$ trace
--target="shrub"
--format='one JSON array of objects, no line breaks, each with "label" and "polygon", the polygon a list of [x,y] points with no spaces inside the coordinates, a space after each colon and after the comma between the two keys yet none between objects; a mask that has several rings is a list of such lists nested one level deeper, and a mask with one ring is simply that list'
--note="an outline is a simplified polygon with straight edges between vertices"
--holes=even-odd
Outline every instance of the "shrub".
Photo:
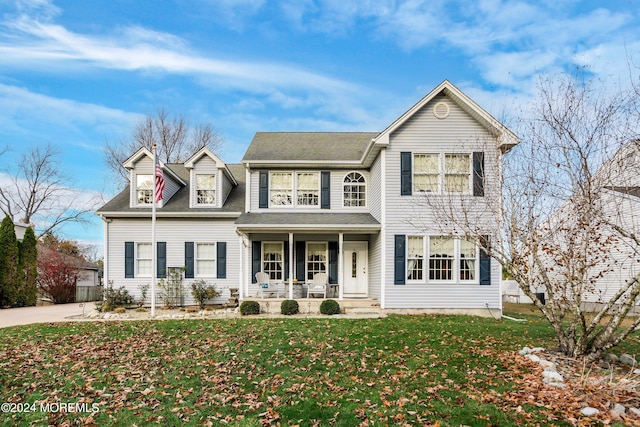
[{"label": "shrub", "polygon": [[183,305],[183,298],[184,288],[182,283],[184,268],[173,268],[169,267],[166,272],[166,278],[159,280],[158,285],[160,291],[159,294],[162,299],[165,308],[170,309]]},{"label": "shrub", "polygon": [[123,314],[121,313],[126,313],[126,309],[123,307],[119,307],[114,310],[113,309],[114,313]]},{"label": "shrub", "polygon": [[321,303],[320,308],[320,313],[330,315],[339,314],[340,312],[340,307],[338,302],[332,299],[326,299]]},{"label": "shrub", "polygon": [[293,300],[284,300],[281,304],[281,314],[286,315],[290,315],[297,314],[299,311],[299,305],[297,301]]},{"label": "shrub", "polygon": [[103,291],[103,302],[101,310],[102,312],[110,311],[117,307],[125,306],[133,304],[133,295],[132,297],[124,286],[122,286],[116,290],[111,286],[106,286]]},{"label": "shrub", "polygon": [[220,296],[220,292],[216,290],[215,285],[209,285],[206,281],[202,280],[197,280],[191,284],[192,290],[192,295],[199,305],[200,309],[204,309],[206,301]]},{"label": "shrub", "polygon": [[256,315],[260,313],[260,304],[256,301],[243,301],[240,305],[240,313],[243,315]]},{"label": "shrub", "polygon": [[141,296],[137,304],[139,308],[140,307],[143,307],[146,301],[148,292],[151,285],[147,284],[141,284],[143,285],[138,285],[138,288],[140,291]]}]

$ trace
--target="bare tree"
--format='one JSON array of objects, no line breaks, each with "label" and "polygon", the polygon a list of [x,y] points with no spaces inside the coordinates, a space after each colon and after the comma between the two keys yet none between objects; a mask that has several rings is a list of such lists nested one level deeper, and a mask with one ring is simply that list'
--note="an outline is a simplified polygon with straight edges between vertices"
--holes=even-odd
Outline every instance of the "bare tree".
[{"label": "bare tree", "polygon": [[151,149],[153,144],[157,144],[157,151],[160,160],[165,163],[183,162],[198,150],[206,146],[214,152],[219,151],[223,143],[221,136],[217,133],[211,125],[205,125],[192,127],[183,116],[172,116],[163,108],[158,110],[155,116],[147,116],[137,124],[129,140],[118,143],[111,143],[107,142],[105,152],[106,161],[114,176],[119,178],[119,183],[127,183],[128,175],[122,166],[123,162],[141,147]]},{"label": "bare tree", "polygon": [[0,208],[2,212],[10,217],[26,224],[35,224],[40,236],[58,228],[61,224],[69,222],[87,222],[87,215],[95,208],[96,200],[86,200],[78,195],[78,191],[69,188],[69,178],[61,172],[57,164],[58,153],[50,144],[43,147],[36,147],[28,152],[23,154],[14,174],[7,171],[11,184],[0,188]]},{"label": "bare tree", "polygon": [[[540,81],[536,104],[523,120],[523,141],[507,158],[501,180],[503,196],[499,203],[487,203],[481,212],[473,204],[472,198],[424,196],[419,203],[433,213],[441,227],[481,242],[486,231],[478,227],[482,216],[491,215],[501,219],[501,230],[493,235],[487,250],[542,312],[555,331],[560,351],[568,355],[596,357],[619,343],[640,326],[640,319],[624,322],[631,309],[640,302],[640,191],[640,152],[638,137],[638,94],[630,90],[610,91],[595,82],[583,80],[576,76]],[[536,297],[541,293],[546,294],[546,303]],[[614,286],[602,287],[613,280],[617,281]]]}]

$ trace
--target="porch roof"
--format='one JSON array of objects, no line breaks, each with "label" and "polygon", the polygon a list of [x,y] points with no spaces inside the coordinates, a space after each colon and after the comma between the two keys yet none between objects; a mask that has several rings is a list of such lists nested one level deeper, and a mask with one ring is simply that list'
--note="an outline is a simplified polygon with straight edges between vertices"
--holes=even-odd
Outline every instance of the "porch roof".
[{"label": "porch roof", "polygon": [[364,230],[375,231],[380,230],[380,223],[369,213],[242,213],[235,223],[239,229],[260,229],[264,230],[269,229],[277,229],[280,231],[292,229],[319,230]]}]

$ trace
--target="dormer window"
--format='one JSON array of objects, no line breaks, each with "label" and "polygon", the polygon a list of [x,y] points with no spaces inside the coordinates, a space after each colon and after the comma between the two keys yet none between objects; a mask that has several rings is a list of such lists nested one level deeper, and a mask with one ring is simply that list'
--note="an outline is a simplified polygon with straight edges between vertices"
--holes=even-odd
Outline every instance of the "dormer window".
[{"label": "dormer window", "polygon": [[198,205],[215,205],[215,175],[211,174],[196,174],[196,201]]},{"label": "dormer window", "polygon": [[153,193],[153,176],[150,174],[140,174],[136,176],[136,194],[137,204],[141,205],[150,204],[152,203]]}]

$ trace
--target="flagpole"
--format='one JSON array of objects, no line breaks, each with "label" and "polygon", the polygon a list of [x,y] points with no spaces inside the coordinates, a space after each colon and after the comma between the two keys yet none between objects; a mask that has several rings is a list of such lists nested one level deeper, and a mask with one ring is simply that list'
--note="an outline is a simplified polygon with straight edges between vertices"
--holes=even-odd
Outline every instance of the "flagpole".
[{"label": "flagpole", "polygon": [[151,226],[152,230],[152,268],[151,291],[151,318],[155,317],[156,299],[155,294],[157,271],[157,259],[156,236],[156,194],[157,190],[156,181],[156,155],[157,157],[156,148],[156,144],[154,143],[152,148],[153,154],[153,168],[154,168],[152,176],[153,189],[152,198],[152,222]]}]

